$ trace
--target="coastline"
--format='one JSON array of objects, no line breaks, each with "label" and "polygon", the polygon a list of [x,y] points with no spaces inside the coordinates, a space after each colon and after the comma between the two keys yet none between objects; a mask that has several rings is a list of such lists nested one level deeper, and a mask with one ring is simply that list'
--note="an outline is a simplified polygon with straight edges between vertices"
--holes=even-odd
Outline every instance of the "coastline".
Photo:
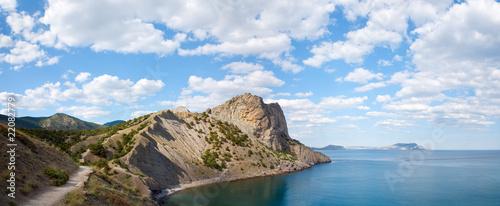
[{"label": "coastline", "polygon": [[265,177],[275,176],[293,173],[312,168],[313,166],[321,164],[327,164],[332,162],[322,162],[310,165],[306,164],[302,167],[285,170],[277,170],[271,173],[263,172],[260,174],[252,176],[227,177],[223,176],[226,173],[222,173],[220,177],[195,181],[190,183],[176,185],[171,188],[162,190],[160,193],[153,196],[153,200],[160,201],[186,189],[189,189],[203,186],[219,184],[224,183],[235,182],[235,181],[251,179]]}]

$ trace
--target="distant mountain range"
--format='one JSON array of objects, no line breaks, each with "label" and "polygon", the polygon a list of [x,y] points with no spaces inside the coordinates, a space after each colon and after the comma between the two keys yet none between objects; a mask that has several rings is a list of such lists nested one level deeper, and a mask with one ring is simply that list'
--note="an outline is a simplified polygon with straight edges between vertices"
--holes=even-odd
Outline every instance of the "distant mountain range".
[{"label": "distant mountain range", "polygon": [[332,145],[328,145],[328,146],[320,148],[312,147],[311,148],[311,149],[316,150],[344,150],[346,149],[342,146]]},{"label": "distant mountain range", "polygon": [[325,146],[327,147],[317,148],[311,147],[311,149],[316,150],[360,150],[364,149],[369,150],[431,150],[428,148],[426,148],[416,144],[417,143],[398,143],[389,146],[381,147],[374,147],[360,146],[342,147],[344,146],[331,145]]},{"label": "distant mountain range", "polygon": [[[66,130],[72,131],[81,130],[90,130],[103,128],[107,126],[81,120],[75,117],[70,116],[66,114],[61,113],[57,113],[49,117],[20,117],[16,118],[16,127],[31,129],[43,129]],[[8,116],[0,115],[0,122],[6,124],[7,122]]]}]

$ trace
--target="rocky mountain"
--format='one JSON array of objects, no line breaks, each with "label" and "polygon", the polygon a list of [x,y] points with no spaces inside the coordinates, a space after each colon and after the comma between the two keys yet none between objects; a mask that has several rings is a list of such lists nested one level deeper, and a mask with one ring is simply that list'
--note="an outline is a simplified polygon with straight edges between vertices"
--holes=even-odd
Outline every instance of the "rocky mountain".
[{"label": "rocky mountain", "polygon": [[[49,117],[20,117],[16,118],[16,126],[18,127],[30,129],[43,129],[66,130],[73,131],[80,130],[91,130],[95,129],[104,128],[105,126],[98,124],[93,123],[84,121],[74,117],[61,113],[57,113]],[[7,116],[1,114],[0,118],[0,122],[7,123]]]},{"label": "rocky mountain", "polygon": [[114,121],[108,122],[102,125],[109,127],[119,124],[124,122],[126,121],[120,120],[116,120]]},{"label": "rocky mountain", "polygon": [[103,172],[109,174],[111,178],[138,190],[143,195],[153,197],[159,197],[173,190],[220,182],[292,172],[308,168],[315,164],[332,162],[327,156],[312,150],[289,136],[285,118],[281,109],[277,103],[265,104],[261,97],[245,94],[234,98],[219,106],[202,113],[193,113],[182,107],[157,112],[122,123],[110,128],[109,132],[86,138],[71,148],[71,153],[81,155],[81,162],[92,165],[96,165]]},{"label": "rocky mountain", "polygon": [[346,149],[342,146],[333,145],[330,145],[320,148],[311,147],[311,149],[316,150],[344,150]]},{"label": "rocky mountain", "polygon": [[388,150],[431,150],[427,148],[426,148],[416,144],[417,143],[398,143],[393,145],[382,147],[369,147],[361,146],[347,147],[345,148],[349,150],[358,149],[363,149]]}]

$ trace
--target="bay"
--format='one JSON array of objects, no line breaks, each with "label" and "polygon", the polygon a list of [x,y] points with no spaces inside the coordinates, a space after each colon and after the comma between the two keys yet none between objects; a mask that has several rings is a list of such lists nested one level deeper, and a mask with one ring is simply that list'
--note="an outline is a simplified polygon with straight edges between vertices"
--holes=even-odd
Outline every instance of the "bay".
[{"label": "bay", "polygon": [[376,150],[338,150],[336,151],[320,151],[332,158],[332,163],[317,165],[303,171],[277,176],[257,178],[205,186],[185,190],[173,195],[166,201],[165,205],[500,205],[500,151],[422,151]]}]

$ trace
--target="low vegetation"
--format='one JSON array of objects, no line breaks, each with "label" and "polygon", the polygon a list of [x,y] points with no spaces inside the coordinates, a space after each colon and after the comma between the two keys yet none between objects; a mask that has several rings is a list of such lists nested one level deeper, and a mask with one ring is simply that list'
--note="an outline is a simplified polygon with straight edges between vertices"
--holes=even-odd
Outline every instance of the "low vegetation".
[{"label": "low vegetation", "polygon": [[69,175],[67,173],[51,168],[44,168],[43,171],[44,174],[51,179],[56,186],[59,186],[65,184],[68,180],[69,179]]},{"label": "low vegetation", "polygon": [[69,193],[64,197],[64,203],[67,205],[119,205],[123,206],[132,205],[158,205],[154,201],[140,195],[140,191],[136,188],[133,188],[129,186],[125,186],[113,179],[101,174],[97,173],[90,175],[88,182],[85,185],[83,189],[76,190]]}]

